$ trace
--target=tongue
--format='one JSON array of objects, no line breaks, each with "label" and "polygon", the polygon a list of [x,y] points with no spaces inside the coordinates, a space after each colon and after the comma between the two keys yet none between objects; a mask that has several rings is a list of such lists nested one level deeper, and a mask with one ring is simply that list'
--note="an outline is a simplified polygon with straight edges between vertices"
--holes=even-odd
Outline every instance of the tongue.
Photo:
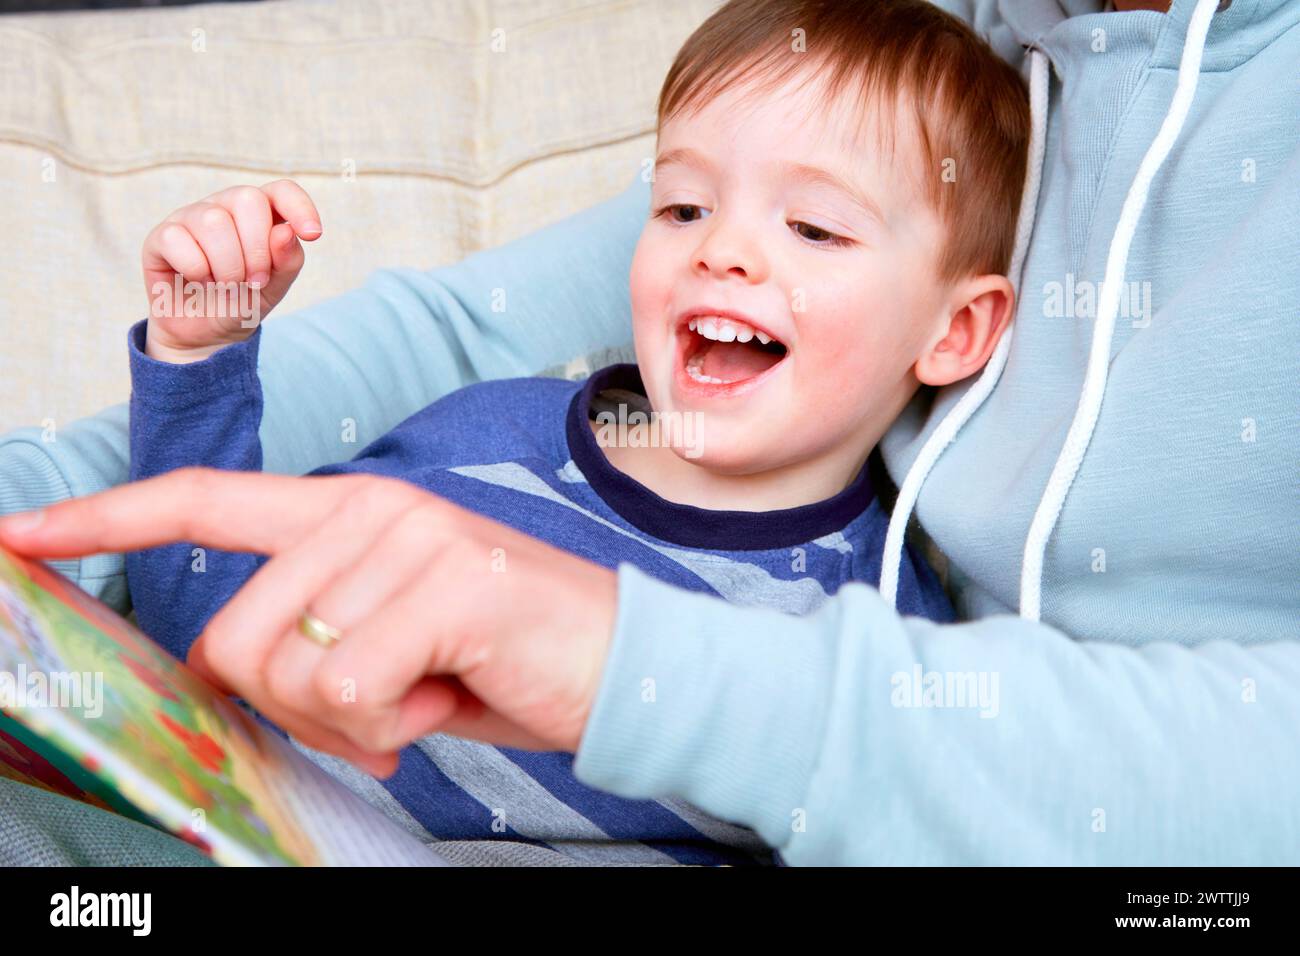
[{"label": "tongue", "polygon": [[707,345],[703,353],[701,371],[706,375],[727,382],[735,382],[756,376],[776,364],[782,356],[764,350],[752,344],[734,342],[728,343],[715,341]]}]

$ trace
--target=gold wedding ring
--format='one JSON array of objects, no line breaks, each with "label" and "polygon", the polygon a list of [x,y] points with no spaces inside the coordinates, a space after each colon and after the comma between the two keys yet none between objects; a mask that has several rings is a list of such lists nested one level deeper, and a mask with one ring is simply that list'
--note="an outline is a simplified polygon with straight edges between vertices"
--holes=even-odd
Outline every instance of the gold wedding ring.
[{"label": "gold wedding ring", "polygon": [[304,608],[298,620],[298,629],[303,635],[324,648],[329,648],[341,639],[342,632],[330,626]]}]

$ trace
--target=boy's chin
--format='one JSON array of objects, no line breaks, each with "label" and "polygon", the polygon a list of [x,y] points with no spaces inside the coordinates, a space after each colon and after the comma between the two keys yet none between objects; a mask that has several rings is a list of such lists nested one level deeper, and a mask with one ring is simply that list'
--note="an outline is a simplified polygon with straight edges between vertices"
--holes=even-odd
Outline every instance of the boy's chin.
[{"label": "boy's chin", "polygon": [[738,476],[763,473],[771,468],[774,458],[759,440],[746,440],[744,435],[728,434],[720,436],[711,433],[706,429],[701,429],[689,443],[673,446],[674,453],[691,464],[719,475]]}]

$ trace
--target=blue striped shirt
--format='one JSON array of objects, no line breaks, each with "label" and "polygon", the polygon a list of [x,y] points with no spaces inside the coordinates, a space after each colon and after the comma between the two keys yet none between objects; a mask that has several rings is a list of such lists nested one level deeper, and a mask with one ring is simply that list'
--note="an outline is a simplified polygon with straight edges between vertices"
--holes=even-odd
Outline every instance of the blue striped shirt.
[{"label": "blue striped shirt", "polygon": [[[707,510],[667,501],[610,465],[588,423],[599,411],[644,393],[636,366],[616,364],[580,382],[536,377],[488,382],[463,388],[417,412],[346,461],[319,468],[312,475],[367,473],[399,478],[608,568],[627,562],[672,585],[796,614],[809,613],[849,580],[877,583],[887,519],[865,465],[851,485],[830,499],[797,508],[763,512]],[[539,844],[579,863],[733,864],[772,862],[772,854],[753,833],[676,800],[630,800],[595,790],[575,780],[571,753],[531,752],[433,734],[403,749],[396,775],[378,782],[333,757],[299,748],[424,840],[506,840]],[[129,330],[131,477],[133,481],[191,465],[260,472],[262,396],[256,364],[261,330],[199,362],[175,366],[144,355],[144,319]],[[127,584],[141,629],[181,659],[210,618],[268,558],[207,548],[198,566],[188,542],[127,553]],[[900,611],[949,622],[954,615],[933,572],[916,555],[905,556],[899,590]]]}]

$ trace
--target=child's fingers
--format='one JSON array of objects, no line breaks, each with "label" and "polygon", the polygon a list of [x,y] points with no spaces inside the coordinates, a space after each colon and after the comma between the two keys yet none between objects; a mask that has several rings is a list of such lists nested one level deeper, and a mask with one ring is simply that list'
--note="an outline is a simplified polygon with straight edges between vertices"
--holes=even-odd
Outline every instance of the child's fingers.
[{"label": "child's fingers", "polygon": [[239,282],[245,280],[244,255],[235,223],[229,211],[222,206],[212,203],[196,203],[181,212],[181,220],[205,254],[214,280],[220,282]]},{"label": "child's fingers", "polygon": [[151,232],[143,247],[142,258],[147,287],[151,290],[155,282],[161,281],[170,285],[176,273],[188,280],[203,282],[211,278],[210,264],[198,243],[183,224],[178,222],[163,222]]},{"label": "child's fingers", "polygon": [[294,276],[300,271],[305,261],[305,253],[294,232],[292,225],[288,223],[281,223],[271,228],[269,246],[273,271],[277,274],[283,274]]},{"label": "child's fingers", "polygon": [[253,186],[240,186],[224,191],[221,203],[232,215],[242,250],[246,277],[251,284],[265,285],[269,279],[272,266],[272,258],[269,246],[269,236],[272,226],[272,211],[265,194]]},{"label": "child's fingers", "polygon": [[291,180],[281,179],[265,185],[260,188],[270,200],[272,207],[278,216],[293,227],[293,231],[299,238],[311,241],[319,237],[322,232],[320,217],[313,202],[303,188]]}]

